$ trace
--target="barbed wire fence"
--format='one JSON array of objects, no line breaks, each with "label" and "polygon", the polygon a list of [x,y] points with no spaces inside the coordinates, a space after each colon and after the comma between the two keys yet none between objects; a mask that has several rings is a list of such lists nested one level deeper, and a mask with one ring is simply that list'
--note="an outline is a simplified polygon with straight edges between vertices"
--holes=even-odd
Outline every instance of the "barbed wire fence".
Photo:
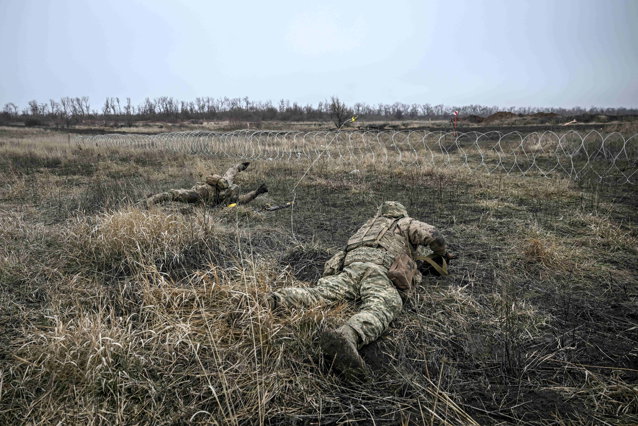
[{"label": "barbed wire fence", "polygon": [[166,133],[154,135],[112,134],[74,137],[72,143],[82,146],[126,147],[215,156],[223,158],[239,158],[253,160],[313,161],[327,161],[356,165],[368,163],[383,164],[397,164],[403,166],[434,166],[459,165],[473,171],[524,175],[565,176],[577,181],[586,178],[594,181],[634,185],[637,179],[638,153],[638,134],[627,136],[617,132],[607,134],[596,131],[580,132],[571,130],[560,133],[554,131],[523,133],[518,131],[504,132],[500,131],[456,133],[440,131],[265,131],[240,130],[229,132],[195,131]]}]

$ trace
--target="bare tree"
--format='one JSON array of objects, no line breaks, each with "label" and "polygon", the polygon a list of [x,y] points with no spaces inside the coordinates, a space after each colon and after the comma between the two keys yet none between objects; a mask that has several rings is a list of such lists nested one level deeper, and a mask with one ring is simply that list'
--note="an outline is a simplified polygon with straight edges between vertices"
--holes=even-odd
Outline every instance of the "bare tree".
[{"label": "bare tree", "polygon": [[62,97],[60,100],[62,118],[64,119],[65,127],[68,128],[70,127],[71,115],[71,106],[72,102],[71,98],[67,97]]},{"label": "bare tree", "polygon": [[3,112],[12,117],[14,117],[18,115],[18,108],[16,104],[10,102],[4,105]]},{"label": "bare tree", "polygon": [[28,103],[30,114],[35,117],[40,115],[40,110],[39,105],[36,100],[32,100],[28,102]]},{"label": "bare tree", "polygon": [[331,119],[337,128],[337,129],[341,129],[345,124],[350,122],[353,115],[351,110],[341,101],[336,97],[333,96],[331,99],[330,107],[329,107]]}]

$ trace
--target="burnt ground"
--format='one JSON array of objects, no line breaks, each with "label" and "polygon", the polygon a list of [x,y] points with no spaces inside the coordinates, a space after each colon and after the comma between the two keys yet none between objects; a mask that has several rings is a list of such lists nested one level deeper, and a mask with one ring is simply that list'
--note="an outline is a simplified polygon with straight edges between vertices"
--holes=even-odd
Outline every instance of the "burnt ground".
[{"label": "burnt ground", "polygon": [[[231,229],[242,229],[251,235],[234,238],[203,238],[170,261],[156,262],[159,272],[179,280],[212,264],[230,273],[235,266],[237,244],[249,244],[254,253],[293,275],[300,284],[310,284],[319,278],[324,263],[375,210],[381,201],[392,199],[403,203],[413,217],[438,226],[459,258],[452,263],[448,279],[427,277],[423,285],[405,299],[404,311],[380,340],[362,349],[362,355],[375,371],[374,382],[360,387],[341,382],[342,389],[324,389],[326,402],[323,422],[338,421],[345,406],[357,407],[367,391],[388,399],[403,401],[408,418],[424,419],[415,401],[427,390],[440,389],[480,423],[533,424],[621,422],[629,425],[638,419],[638,400],[635,391],[638,381],[638,255],[634,244],[638,227],[636,186],[582,182],[557,195],[540,191],[549,180],[540,180],[529,187],[522,181],[494,175],[484,181],[472,176],[361,168],[359,172],[319,165],[299,181],[306,168],[295,164],[254,163],[239,183],[251,189],[266,180],[270,191],[267,197],[232,214],[199,206],[164,205],[165,212],[188,217],[203,211],[220,218]],[[3,193],[2,216],[17,214],[38,231],[23,239],[7,225],[3,230],[4,254],[23,256],[0,271],[3,294],[2,327],[3,367],[12,363],[11,342],[30,324],[47,324],[40,311],[48,307],[49,282],[57,276],[55,255],[63,241],[55,232],[78,216],[90,217],[128,207],[154,188],[149,178],[151,171],[176,161],[185,168],[193,161],[185,156],[173,159],[158,155],[133,160],[140,168],[126,177],[97,175],[101,158],[78,152],[76,159],[58,162],[27,155],[7,159],[25,182],[46,171],[59,178],[60,193],[27,192],[32,196],[12,199],[8,190]],[[94,272],[106,287],[130,279],[120,262]],[[270,422],[307,424],[317,420],[311,408],[299,406],[299,417],[273,417]],[[389,424],[400,422],[394,407],[380,405],[372,409],[373,418]],[[190,178],[186,169],[183,174],[163,177],[162,187],[184,187]],[[295,199],[295,207],[266,213],[262,208],[267,201],[278,204]],[[117,156],[108,160],[125,165],[132,165],[130,157]],[[361,419],[365,413],[358,407],[349,419]]]},{"label": "burnt ground", "polygon": [[[629,274],[600,273],[588,278],[566,268],[556,275],[535,264],[524,265],[512,259],[513,265],[503,265],[513,247],[508,237],[521,230],[514,222],[521,221],[564,235],[579,233],[578,226],[564,225],[564,218],[578,211],[586,212],[610,201],[617,208],[609,215],[635,236],[636,222],[635,205],[638,195],[632,186],[624,191],[599,188],[597,194],[585,192],[580,198],[565,200],[518,199],[517,209],[494,213],[479,205],[480,197],[464,182],[447,182],[444,187],[423,187],[408,181],[390,179],[386,176],[370,175],[353,180],[349,174],[331,178],[346,187],[349,181],[359,186],[365,180],[372,192],[325,191],[323,187],[307,184],[294,212],[297,238],[311,240],[334,251],[374,211],[375,201],[389,198],[402,200],[415,217],[438,226],[447,238],[451,247],[461,257],[450,266],[453,273],[445,284],[460,287],[469,286],[478,298],[501,290],[497,281],[507,281],[508,292],[525,294],[524,299],[553,318],[551,330],[525,347],[518,346],[513,342],[496,342],[482,348],[467,350],[467,345],[479,345],[480,333],[457,345],[446,342],[440,344],[441,352],[433,354],[453,360],[459,378],[447,388],[462,396],[463,406],[478,419],[486,423],[503,422],[552,423],[558,414],[563,419],[576,419],[591,411],[592,395],[567,396],[554,388],[558,382],[580,387],[588,374],[612,377],[620,383],[638,384],[638,338],[636,301],[638,296],[636,251],[630,248],[614,254],[602,252],[590,262],[601,263],[600,270],[612,266]],[[319,278],[322,263],[329,255],[323,250],[297,248],[280,257],[280,263],[289,266],[300,280],[312,282]],[[363,358],[376,369],[395,361],[397,336],[390,343],[382,340],[362,349]],[[420,315],[424,306],[414,305],[408,299],[403,318],[394,326],[393,333],[414,316]],[[468,233],[465,228],[481,222],[488,215],[501,215],[495,223],[485,223],[478,233]],[[289,212],[275,212],[269,219],[281,226],[289,226]],[[536,357],[547,356],[549,360],[538,368],[530,368],[532,354]],[[422,336],[399,332],[401,338],[431,344]],[[476,353],[482,351],[490,353],[488,362]],[[420,291],[426,293],[430,284],[426,282]],[[272,192],[286,191],[284,185]]]}]

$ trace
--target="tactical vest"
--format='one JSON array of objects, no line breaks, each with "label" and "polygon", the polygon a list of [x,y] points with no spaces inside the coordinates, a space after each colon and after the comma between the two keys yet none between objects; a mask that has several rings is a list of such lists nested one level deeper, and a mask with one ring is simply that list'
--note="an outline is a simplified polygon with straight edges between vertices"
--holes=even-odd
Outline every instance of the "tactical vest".
[{"label": "tactical vest", "polygon": [[348,241],[346,248],[346,253],[355,255],[354,251],[360,248],[364,248],[382,249],[383,253],[383,259],[377,259],[378,256],[370,256],[373,258],[359,260],[357,256],[346,256],[346,263],[352,263],[355,258],[359,261],[366,261],[379,264],[388,268],[397,257],[408,249],[408,243],[403,235],[399,233],[395,233],[400,218],[390,218],[383,216],[378,216],[367,221]]}]

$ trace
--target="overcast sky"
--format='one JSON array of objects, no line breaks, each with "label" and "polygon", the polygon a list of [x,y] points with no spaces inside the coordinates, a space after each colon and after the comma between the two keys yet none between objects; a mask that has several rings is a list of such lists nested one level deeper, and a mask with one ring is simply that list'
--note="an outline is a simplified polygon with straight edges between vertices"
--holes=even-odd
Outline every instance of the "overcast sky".
[{"label": "overcast sky", "polygon": [[89,96],[93,109],[100,109],[106,96],[129,97],[138,105],[146,97],[171,96],[183,101],[202,97],[248,97],[256,101],[287,99],[310,105],[337,95],[347,103],[396,103],[560,107],[584,106],[638,107],[638,0],[464,0],[324,1],[86,0],[0,0],[0,107],[10,101],[22,107],[32,98],[44,103],[51,98]]}]

